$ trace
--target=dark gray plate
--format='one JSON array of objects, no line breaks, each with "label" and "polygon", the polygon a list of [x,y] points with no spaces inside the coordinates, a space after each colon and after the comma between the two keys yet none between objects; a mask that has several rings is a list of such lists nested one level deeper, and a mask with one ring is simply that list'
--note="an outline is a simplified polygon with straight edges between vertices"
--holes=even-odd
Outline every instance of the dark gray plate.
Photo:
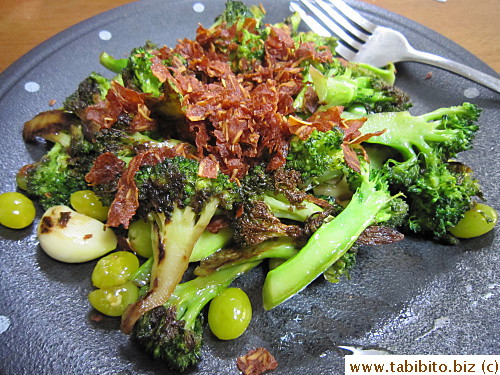
[{"label": "dark gray plate", "polygon": [[[376,347],[398,354],[499,354],[498,328],[498,237],[492,233],[451,248],[416,239],[407,239],[395,245],[363,249],[351,280],[334,285],[318,280],[298,296],[272,311],[263,312],[260,300],[260,288],[264,271],[257,270],[237,282],[248,291],[253,301],[254,318],[248,331],[239,339],[229,342],[216,341],[207,329],[202,363],[191,372],[200,374],[237,373],[235,358],[258,346],[267,347],[280,362],[276,374],[306,373],[327,374],[343,373],[343,353],[336,345]],[[33,227],[18,231],[0,228],[2,258],[0,265],[0,374],[142,374],[165,373],[165,367],[142,354],[118,329],[118,320],[106,318],[98,324],[90,319],[92,312],[86,297],[91,288],[90,277],[94,262],[78,265],[62,264],[47,257],[38,246]],[[41,111],[49,109],[48,101],[55,99],[59,105],[92,70],[107,74],[98,64],[98,54],[104,50],[118,57],[125,57],[131,49],[149,40],[161,44],[173,45],[178,38],[193,37],[198,22],[208,26],[223,9],[223,0],[204,1],[205,9],[201,14],[193,10],[193,1],[146,0],[124,6],[90,19],[56,36],[25,55],[0,76],[0,126],[2,131],[0,172],[2,192],[15,190],[15,173],[21,166],[38,158],[43,150],[23,144],[20,133],[23,123]],[[399,65],[399,85],[414,97],[414,114],[471,100],[484,108],[476,149],[461,158],[476,170],[490,204],[498,209],[500,158],[497,138],[500,121],[499,96],[460,77],[419,64],[405,63]],[[404,31],[414,46],[453,59],[489,73],[496,74],[478,59],[460,47],[434,32],[399,16],[366,4],[355,2],[354,6],[374,21]],[[269,22],[277,22],[289,14],[287,1],[262,1],[267,10]],[[424,79],[429,71],[433,71],[432,79]]]}]

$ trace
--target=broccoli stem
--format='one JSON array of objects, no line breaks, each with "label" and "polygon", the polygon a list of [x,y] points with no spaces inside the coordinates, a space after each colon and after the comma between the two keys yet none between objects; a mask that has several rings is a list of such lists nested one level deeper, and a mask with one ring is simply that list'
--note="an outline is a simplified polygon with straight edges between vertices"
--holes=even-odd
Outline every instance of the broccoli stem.
[{"label": "broccoli stem", "polygon": [[111,71],[116,73],[120,73],[127,65],[128,63],[128,59],[126,58],[120,59],[116,59],[107,53],[106,52],[102,52],[99,57],[99,60],[101,64],[102,65],[107,69]]},{"label": "broccoli stem", "polygon": [[165,304],[146,312],[137,322],[133,328],[133,337],[143,349],[155,358],[164,360],[168,367],[182,372],[188,367],[193,365],[200,361],[203,330],[201,323],[202,319],[201,311],[208,302],[218,295],[238,277],[260,264],[263,258],[278,255],[291,256],[297,252],[290,240],[284,241],[280,240],[256,245],[251,252],[252,256],[242,259],[238,257],[232,258],[222,267],[211,270],[189,281],[179,284]]},{"label": "broccoli stem", "polygon": [[284,218],[293,220],[303,222],[312,215],[319,212],[323,212],[323,209],[317,205],[306,200],[305,200],[299,205],[293,205],[284,197],[279,195],[273,196],[269,194],[265,194],[263,197],[263,201],[269,206],[272,212],[276,217],[280,218]]},{"label": "broccoli stem", "polygon": [[178,285],[166,303],[146,312],[133,327],[133,338],[142,348],[156,359],[162,359],[169,368],[182,372],[187,368],[196,364],[200,360],[203,332],[201,311],[207,303],[229,286],[233,280],[258,265],[261,261],[254,261],[229,267],[206,276],[196,278]]},{"label": "broccoli stem", "polygon": [[206,203],[198,217],[191,206],[183,208],[175,207],[169,220],[163,213],[152,213],[155,223],[154,228],[154,260],[151,273],[150,291],[141,299],[135,303],[128,306],[122,317],[121,329],[125,334],[130,334],[136,321],[146,312],[165,303],[179,283],[188,266],[193,247],[215,213],[219,204],[219,199],[215,198]]},{"label": "broccoli stem", "polygon": [[222,248],[228,244],[231,240],[233,236],[233,231],[228,227],[222,229],[217,233],[212,233],[207,230],[204,231],[196,243],[194,247],[190,258],[190,262],[194,262],[199,261],[206,258]]},{"label": "broccoli stem", "polygon": [[249,246],[244,248],[227,248],[223,249],[204,260],[200,264],[194,271],[195,275],[200,276],[208,275],[221,269],[235,265],[252,261],[267,259],[289,259],[297,254],[298,250],[294,242],[291,238],[285,237],[283,238],[276,238],[267,240],[258,244]]},{"label": "broccoli stem", "polygon": [[313,235],[299,253],[268,273],[263,288],[263,305],[266,310],[272,309],[303,289],[331,266],[336,261],[349,250],[361,233],[370,225],[379,221],[381,212],[392,198],[385,187],[379,188],[375,182],[364,179],[347,207],[336,217],[331,221],[322,225]]},{"label": "broccoli stem", "polygon": [[177,286],[167,304],[168,305],[177,305],[177,318],[186,321],[185,329],[194,329],[195,322],[204,306],[212,299],[218,295],[232,283],[237,278],[241,275],[247,272],[262,262],[257,260],[255,261],[249,261],[218,270],[218,271],[205,276],[200,276]]},{"label": "broccoli stem", "polygon": [[142,287],[148,284],[150,279],[151,271],[154,260],[154,258],[150,257],[140,266],[136,272],[131,275],[130,274],[129,280],[139,287]]},{"label": "broccoli stem", "polygon": [[314,87],[321,103],[328,103],[329,106],[339,105],[352,102],[356,95],[356,92],[358,88],[356,83],[352,79],[345,77],[326,77],[314,67],[310,67],[310,72]]}]

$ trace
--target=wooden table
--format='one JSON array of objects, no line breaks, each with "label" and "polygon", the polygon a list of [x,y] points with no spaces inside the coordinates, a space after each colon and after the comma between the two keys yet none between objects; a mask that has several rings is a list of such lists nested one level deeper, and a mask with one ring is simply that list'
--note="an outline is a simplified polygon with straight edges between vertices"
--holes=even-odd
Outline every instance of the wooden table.
[{"label": "wooden table", "polygon": [[[416,21],[438,32],[459,44],[477,56],[498,72],[500,72],[500,29],[498,25],[498,16],[500,9],[500,2],[496,0],[480,0],[476,2],[471,0],[362,0],[368,3],[376,5]],[[25,53],[45,40],[63,30],[87,18],[118,6],[132,2],[131,0],[0,0],[0,73]]]}]

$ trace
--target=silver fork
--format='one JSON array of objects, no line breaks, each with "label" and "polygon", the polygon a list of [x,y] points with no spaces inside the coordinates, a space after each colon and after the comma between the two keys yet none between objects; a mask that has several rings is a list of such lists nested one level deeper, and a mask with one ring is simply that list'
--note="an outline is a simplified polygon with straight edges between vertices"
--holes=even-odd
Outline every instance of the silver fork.
[{"label": "silver fork", "polygon": [[403,34],[393,29],[377,25],[362,16],[355,10],[340,0],[331,0],[327,1],[321,0],[300,0],[314,16],[309,14],[294,1],[290,3],[291,9],[299,13],[306,24],[315,32],[323,36],[335,35],[341,41],[335,51],[346,60],[382,67],[392,62],[413,61],[435,66],[455,73],[485,86],[500,94],[500,79],[454,61],[429,53],[417,50],[411,46]]}]

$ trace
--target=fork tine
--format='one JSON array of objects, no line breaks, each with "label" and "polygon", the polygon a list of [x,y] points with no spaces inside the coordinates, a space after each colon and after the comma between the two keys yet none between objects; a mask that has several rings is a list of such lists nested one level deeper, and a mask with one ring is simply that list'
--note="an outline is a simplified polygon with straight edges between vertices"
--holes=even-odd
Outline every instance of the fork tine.
[{"label": "fork tine", "polygon": [[[310,16],[296,3],[292,1],[290,3],[291,11],[298,12],[302,19],[309,27],[313,31],[320,36],[324,36],[328,37],[333,35],[327,30],[319,23],[314,18]],[[355,57],[356,53],[352,50],[344,46],[344,45],[337,42],[336,53],[347,60],[351,60]]]},{"label": "fork tine", "polygon": [[335,50],[336,53],[345,59],[349,61],[354,60],[355,56],[356,56],[356,52],[344,46],[343,44],[337,43]]},{"label": "fork tine", "polygon": [[329,2],[335,6],[339,10],[350,20],[354,23],[358,25],[367,31],[373,33],[378,26],[360,15],[360,13],[349,6],[344,2],[340,0],[329,0]]},{"label": "fork tine", "polygon": [[344,14],[337,12],[332,5],[329,4],[322,0],[315,0],[316,4],[318,4],[333,20],[335,22],[340,26],[357,38],[363,41],[367,41],[370,36],[367,32],[358,28],[351,24]]},{"label": "fork tine", "polygon": [[329,16],[328,16],[315,6],[308,0],[301,0],[302,3],[308,8],[338,37],[344,42],[352,47],[357,50],[361,49],[362,44],[357,40],[347,33],[340,27],[331,20]]},{"label": "fork tine", "polygon": [[294,2],[290,2],[290,8],[295,12],[299,13],[300,16],[302,21],[303,21],[309,26],[312,31],[321,36],[328,37],[330,37],[332,34],[327,30],[318,22],[312,17],[307,14],[298,4]]}]

